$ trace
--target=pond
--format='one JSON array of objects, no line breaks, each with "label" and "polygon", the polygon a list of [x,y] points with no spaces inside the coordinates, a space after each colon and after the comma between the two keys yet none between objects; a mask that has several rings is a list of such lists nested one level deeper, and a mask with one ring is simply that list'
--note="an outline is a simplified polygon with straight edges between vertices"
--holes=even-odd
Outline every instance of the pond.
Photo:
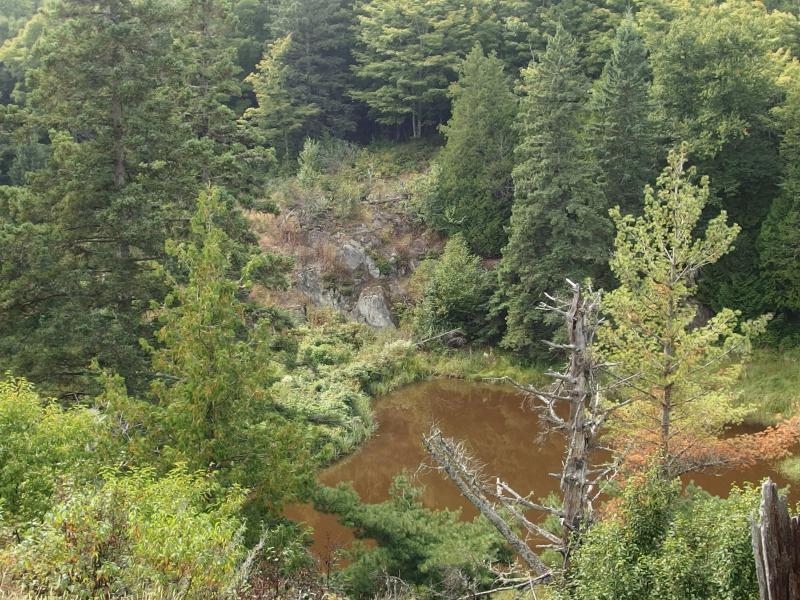
[{"label": "pond", "polygon": [[[379,425],[376,434],[355,453],[324,470],[317,477],[326,486],[350,480],[363,501],[371,503],[386,501],[392,478],[404,470],[416,473],[420,482],[425,485],[423,500],[431,508],[462,509],[462,517],[471,519],[478,513],[460,494],[454,485],[438,472],[418,468],[422,464],[432,464],[420,441],[434,421],[449,436],[466,441],[474,456],[486,465],[486,473],[496,474],[521,493],[532,491],[537,499],[558,490],[558,479],[549,474],[560,472],[563,455],[563,439],[554,433],[541,439],[542,430],[536,414],[524,405],[522,396],[509,386],[478,383],[456,380],[434,380],[411,385],[378,400],[375,406],[375,416]],[[354,539],[350,531],[337,523],[335,516],[318,513],[308,506],[292,506],[286,513],[290,518],[305,522],[314,529],[314,545],[312,549],[324,564],[330,565],[336,550],[348,545]],[[767,464],[761,464],[749,469],[691,476],[694,481],[713,494],[726,495],[732,484],[748,481],[757,482],[768,475],[781,485],[788,483]]]}]

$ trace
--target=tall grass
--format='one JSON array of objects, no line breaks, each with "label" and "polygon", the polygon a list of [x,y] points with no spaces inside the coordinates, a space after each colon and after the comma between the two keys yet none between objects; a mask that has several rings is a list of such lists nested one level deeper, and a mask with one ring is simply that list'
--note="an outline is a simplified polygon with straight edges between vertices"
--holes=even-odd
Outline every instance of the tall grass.
[{"label": "tall grass", "polygon": [[548,380],[544,374],[546,365],[529,364],[523,363],[506,354],[490,349],[467,349],[456,352],[429,353],[424,355],[431,375],[435,377],[455,378],[476,381],[496,379],[507,377],[521,383],[540,385],[546,384]]},{"label": "tall grass", "polygon": [[798,413],[800,409],[800,349],[781,351],[769,349],[757,349],[743,371],[740,381],[741,402],[757,405],[757,410],[747,418],[748,422],[767,426]]}]

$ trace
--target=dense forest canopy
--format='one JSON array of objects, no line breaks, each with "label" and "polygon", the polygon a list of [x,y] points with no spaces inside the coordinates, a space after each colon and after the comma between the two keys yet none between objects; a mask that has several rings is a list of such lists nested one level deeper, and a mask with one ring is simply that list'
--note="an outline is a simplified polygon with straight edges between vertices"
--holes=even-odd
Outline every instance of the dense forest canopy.
[{"label": "dense forest canopy", "polygon": [[[0,511],[0,588],[23,597],[282,597],[331,593],[344,597],[464,597],[539,583],[551,598],[753,598],[758,591],[748,523],[759,500],[753,488],[735,489],[726,500],[678,483],[681,475],[719,467],[740,468],[781,460],[781,471],[800,480],[800,459],[791,455],[800,437],[800,24],[800,6],[782,0],[0,0]],[[414,477],[399,474],[384,504],[364,505],[351,488],[321,488],[314,474],[374,434],[371,399],[403,384],[434,376],[512,380],[551,427],[567,434],[560,496],[540,499],[497,484],[493,497],[467,447],[439,431],[426,442],[441,467],[482,515],[472,521],[426,506]],[[285,506],[311,500],[376,545],[357,544],[347,551],[347,566],[330,574],[308,549],[314,535],[285,517]],[[602,465],[580,464],[600,447],[609,457]],[[733,435],[742,424],[759,423],[763,431]],[[530,538],[549,540],[551,549],[541,553]],[[556,381],[544,390],[544,370]]]}]

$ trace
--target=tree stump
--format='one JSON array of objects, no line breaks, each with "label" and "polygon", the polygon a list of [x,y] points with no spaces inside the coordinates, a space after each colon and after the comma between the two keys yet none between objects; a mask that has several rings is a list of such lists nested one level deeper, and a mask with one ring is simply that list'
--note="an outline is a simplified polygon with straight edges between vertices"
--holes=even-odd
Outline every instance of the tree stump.
[{"label": "tree stump", "polygon": [[800,516],[790,516],[786,498],[778,494],[777,485],[768,479],[762,486],[762,495],[758,520],[752,523],[752,540],[761,600],[800,600]]}]

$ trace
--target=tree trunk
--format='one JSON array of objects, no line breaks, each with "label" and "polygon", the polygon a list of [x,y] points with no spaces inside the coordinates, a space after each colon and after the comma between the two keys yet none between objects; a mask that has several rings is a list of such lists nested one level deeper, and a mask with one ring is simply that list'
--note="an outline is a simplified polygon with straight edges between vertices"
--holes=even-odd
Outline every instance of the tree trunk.
[{"label": "tree trunk", "polygon": [[779,495],[776,484],[768,479],[762,486],[762,495],[758,521],[752,523],[752,540],[761,600],[800,600],[800,516],[791,517],[788,512],[787,499]]},{"label": "tree trunk", "polygon": [[589,355],[589,341],[586,336],[586,303],[580,288],[576,286],[571,305],[565,316],[569,342],[572,348],[566,373],[573,378],[573,384],[570,390],[570,414],[566,430],[568,438],[567,452],[560,482],[560,488],[562,493],[563,533],[565,568],[569,567],[569,547],[573,534],[578,533],[585,522],[586,503],[587,475],[589,460],[588,454],[593,433],[586,426],[587,400],[591,401],[592,394],[596,393],[593,386],[592,361]]},{"label": "tree trunk", "polygon": [[[126,163],[124,141],[124,132],[122,103],[117,93],[113,93],[111,100],[111,105],[110,109],[113,135],[113,183],[115,190],[119,191],[126,185]],[[126,261],[130,255],[130,249],[127,240],[121,238],[118,243],[117,253],[119,258]],[[119,224],[121,228],[120,235],[125,236],[125,222]]]}]

